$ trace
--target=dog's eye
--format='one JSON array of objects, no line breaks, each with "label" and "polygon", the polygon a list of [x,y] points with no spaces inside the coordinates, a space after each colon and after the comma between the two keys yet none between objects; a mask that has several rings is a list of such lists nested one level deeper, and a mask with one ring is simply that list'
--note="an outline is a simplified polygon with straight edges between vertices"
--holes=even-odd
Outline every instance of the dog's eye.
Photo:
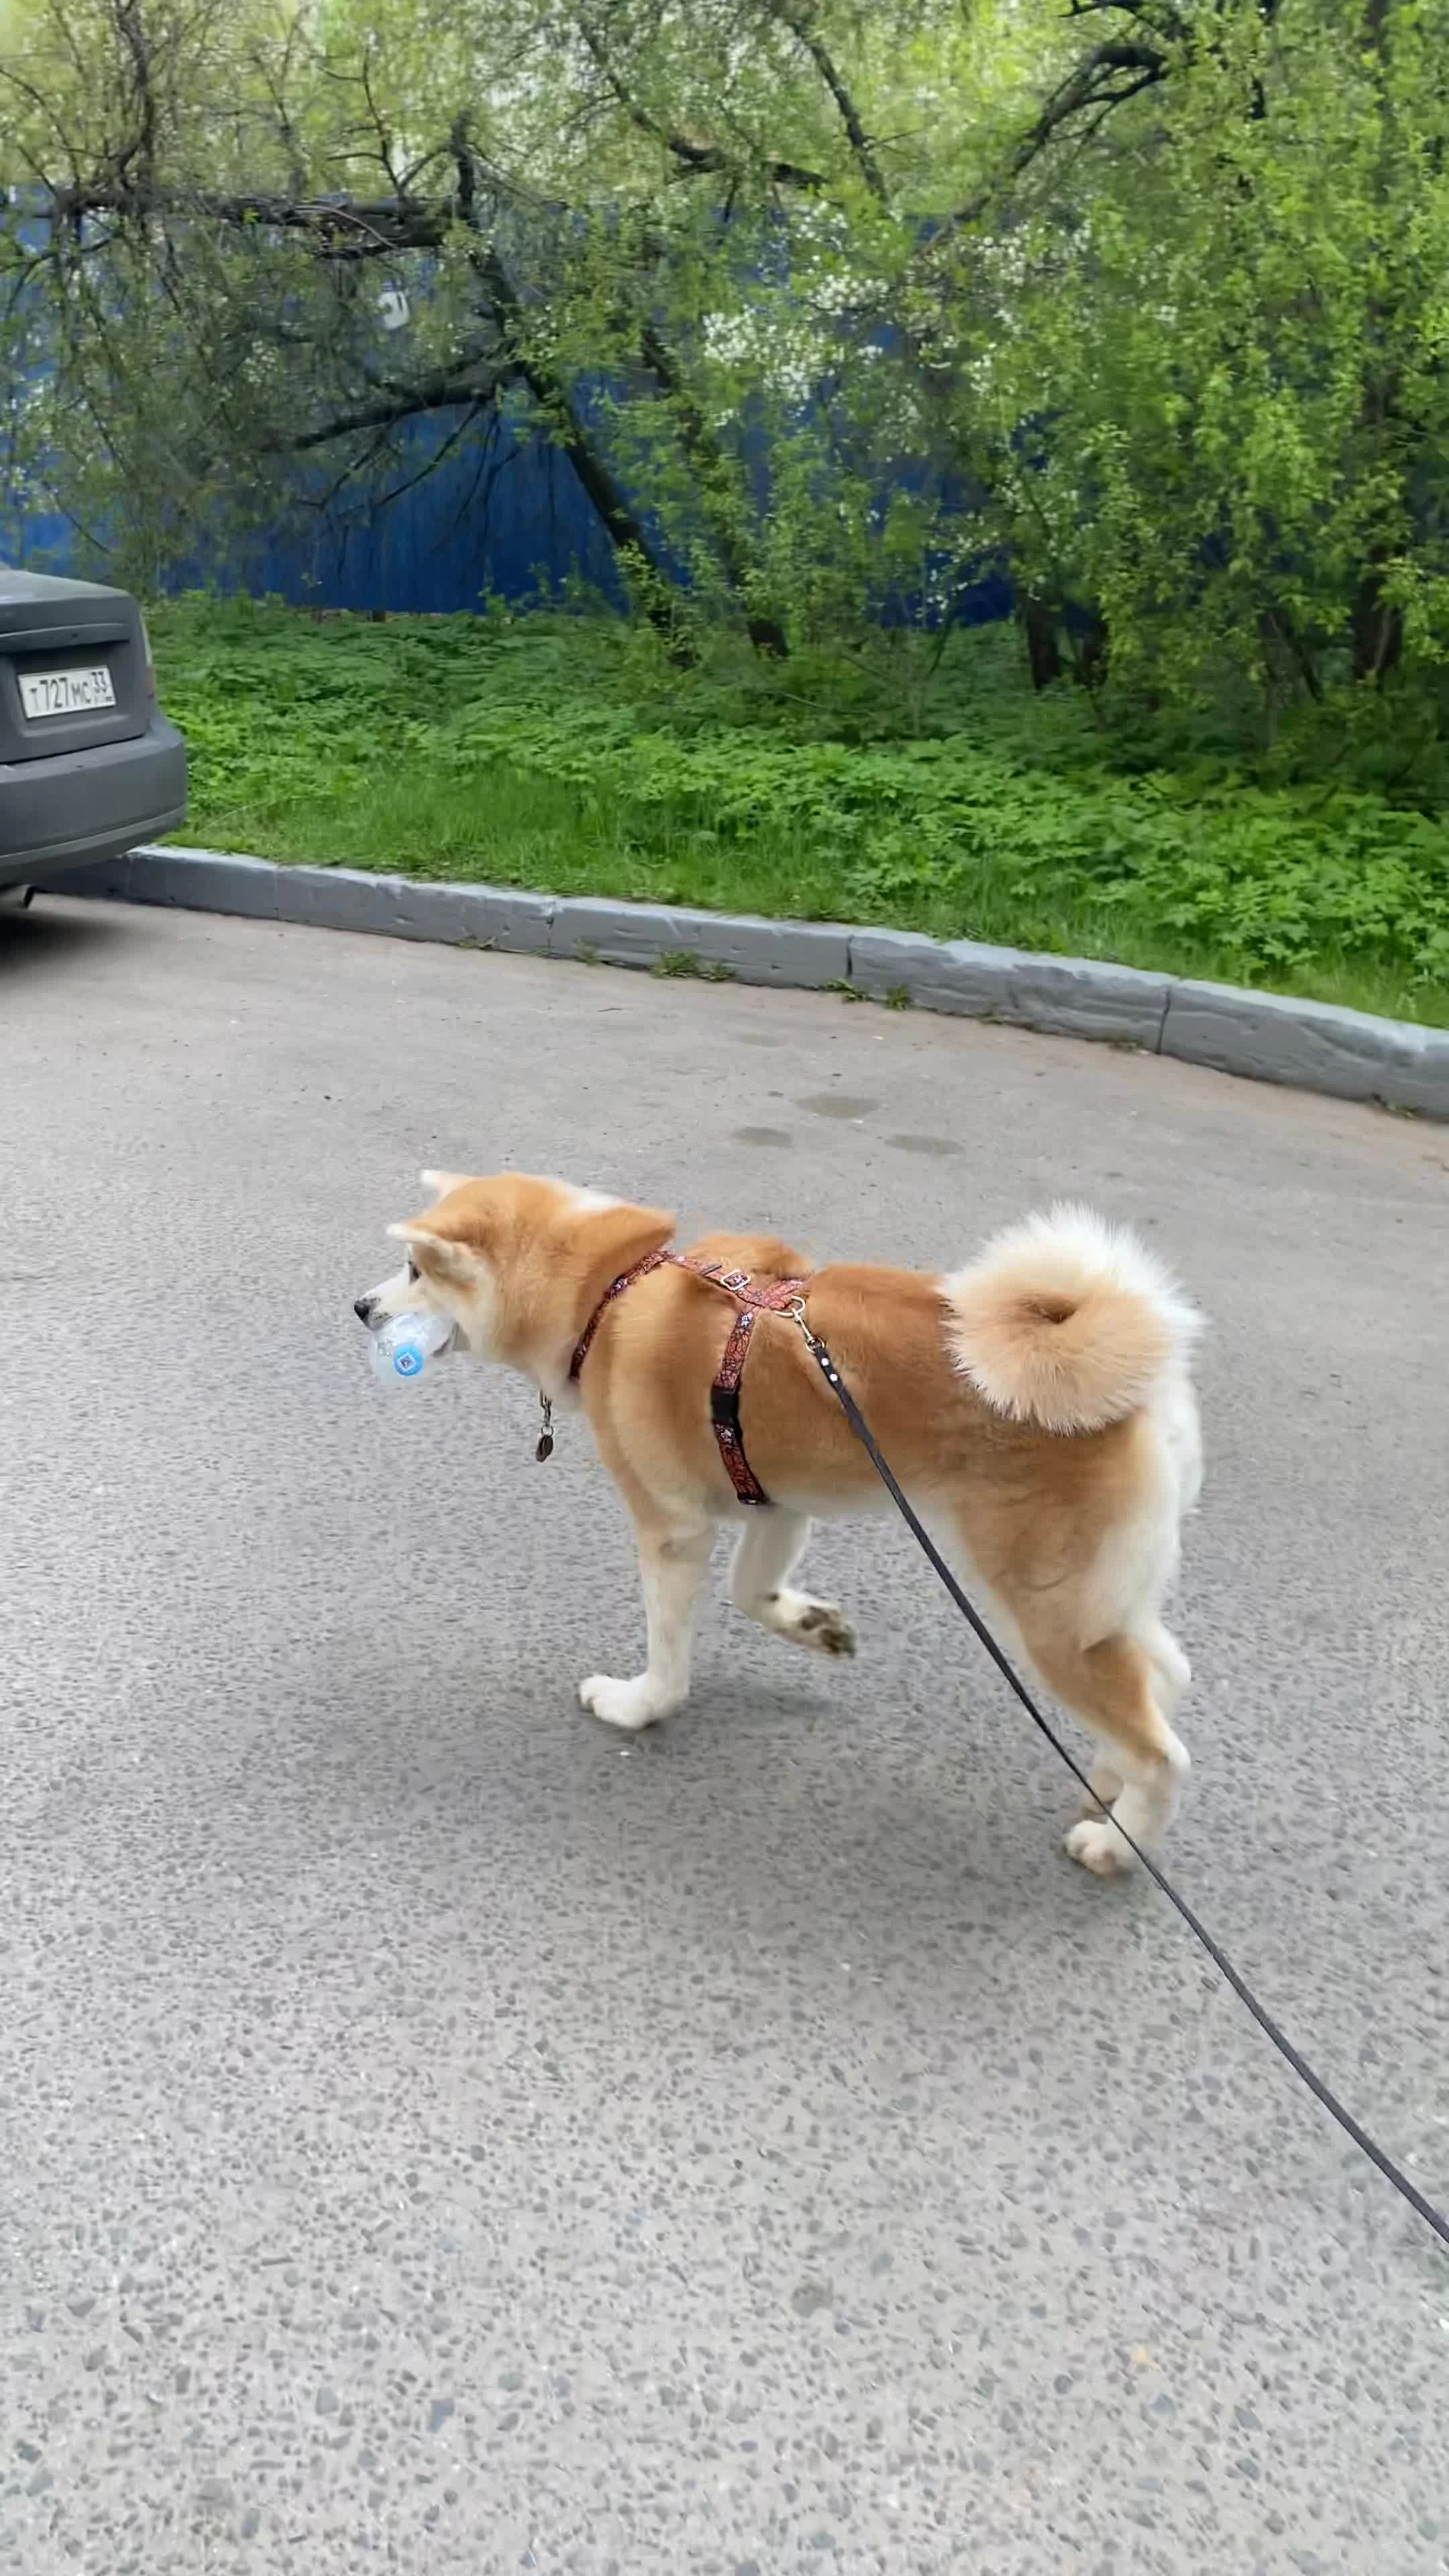
[{"label": "dog's eye", "polygon": [[407,1262],[406,1276],[409,1284],[415,1284],[420,1276],[415,1260],[410,1255]]}]

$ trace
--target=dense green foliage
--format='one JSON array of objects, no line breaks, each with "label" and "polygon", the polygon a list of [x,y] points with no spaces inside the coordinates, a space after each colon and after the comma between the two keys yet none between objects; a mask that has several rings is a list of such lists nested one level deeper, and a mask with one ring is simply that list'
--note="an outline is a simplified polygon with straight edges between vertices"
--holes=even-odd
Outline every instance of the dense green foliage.
[{"label": "dense green foliage", "polygon": [[[265,0],[41,0],[0,44],[0,179],[25,182],[56,219],[41,249],[0,218],[11,347],[52,370],[9,414],[12,465],[113,535],[148,574],[193,539],[274,515],[304,453],[345,496],[394,488],[399,424],[435,410],[464,441],[504,405],[540,424],[574,456],[643,607],[656,618],[745,623],[773,651],[859,631],[874,598],[905,587],[945,614],[972,563],[1004,562],[1035,619],[1038,668],[1063,651],[1093,687],[1205,711],[1255,746],[1295,707],[1391,687],[1406,738],[1437,730],[1449,640],[1449,81],[1449,0],[1098,0],[1063,13],[1053,0],[893,0],[497,0],[333,0],[302,10]],[[664,556],[690,566],[689,609],[664,593]],[[384,328],[379,294],[408,290],[406,324]],[[747,470],[747,432],[769,451],[764,484]],[[601,411],[577,398],[584,380],[612,387]]]},{"label": "dense green foliage", "polygon": [[[463,835],[472,778],[489,770],[635,867],[809,869],[829,849],[835,876],[790,900],[1118,945],[1177,943],[1242,974],[1384,978],[1422,996],[1445,976],[1442,842],[1449,732],[1449,0],[888,0],[229,0],[38,0],[0,33],[0,179],[29,193],[0,203],[0,424],[7,498],[61,506],[143,587],[297,507],[300,467],[339,505],[372,509],[418,470],[398,441],[425,414],[464,446],[507,411],[567,453],[673,677],[668,691],[632,640],[545,668],[536,645],[460,636],[454,672],[490,652],[489,715],[421,716],[428,771]],[[881,600],[914,601],[946,637],[968,580],[986,564],[1008,572],[1034,677],[1068,676],[1032,731],[1008,686],[953,643],[928,685],[929,653],[871,636]],[[304,730],[277,759],[343,758],[373,720],[365,697],[328,756]],[[204,781],[223,778],[213,707],[200,716]]]},{"label": "dense green foliage", "polygon": [[277,856],[818,917],[840,916],[1215,974],[1449,1023],[1449,828],[1370,792],[1256,781],[1216,759],[1163,767],[1150,741],[1114,746],[1067,683],[1037,698],[1024,685],[1010,632],[961,633],[930,668],[905,638],[881,649],[877,665],[801,655],[783,677],[725,648],[684,676],[648,633],[589,618],[356,621],[193,599],[157,610],[154,636],[165,700],[187,730],[194,764],[190,838]]}]

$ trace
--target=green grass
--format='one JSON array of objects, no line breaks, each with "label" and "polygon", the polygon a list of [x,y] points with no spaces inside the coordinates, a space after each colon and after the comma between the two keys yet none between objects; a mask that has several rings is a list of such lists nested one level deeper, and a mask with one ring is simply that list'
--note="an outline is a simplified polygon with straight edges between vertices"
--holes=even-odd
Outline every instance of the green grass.
[{"label": "green grass", "polygon": [[869,664],[807,657],[767,671],[722,646],[697,672],[673,671],[651,638],[602,618],[319,619],[273,606],[192,598],[157,606],[151,621],[163,697],[191,745],[190,840],[274,858],[911,928],[1220,978],[1449,1025],[1449,823],[1363,788],[1247,777],[1218,752],[1173,762],[1102,734],[1080,694],[1061,686],[1037,700],[1018,680],[1014,639],[993,629],[956,638],[933,672],[909,640],[882,641]]}]

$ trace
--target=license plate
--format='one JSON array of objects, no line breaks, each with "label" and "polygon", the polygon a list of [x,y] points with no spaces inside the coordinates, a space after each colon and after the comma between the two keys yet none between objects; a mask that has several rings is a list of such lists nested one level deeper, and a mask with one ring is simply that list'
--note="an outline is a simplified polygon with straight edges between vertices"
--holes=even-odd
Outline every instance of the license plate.
[{"label": "license plate", "polygon": [[25,718],[33,721],[87,713],[116,707],[115,689],[110,671],[105,665],[39,674],[20,675],[19,685]]}]

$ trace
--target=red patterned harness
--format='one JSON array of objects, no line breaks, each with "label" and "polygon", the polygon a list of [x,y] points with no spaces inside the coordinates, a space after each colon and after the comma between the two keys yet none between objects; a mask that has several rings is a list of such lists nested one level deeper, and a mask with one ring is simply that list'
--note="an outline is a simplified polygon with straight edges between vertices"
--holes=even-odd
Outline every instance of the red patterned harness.
[{"label": "red patterned harness", "polygon": [[749,1505],[768,1505],[770,1499],[749,1465],[742,1438],[739,1411],[741,1377],[758,1313],[796,1313],[809,1287],[803,1279],[756,1281],[747,1272],[722,1270],[718,1263],[704,1263],[661,1249],[650,1254],[606,1288],[574,1351],[569,1370],[570,1382],[577,1382],[606,1308],[642,1278],[663,1266],[679,1267],[728,1296],[738,1309],[711,1388],[711,1419],[721,1459],[739,1502]]}]

